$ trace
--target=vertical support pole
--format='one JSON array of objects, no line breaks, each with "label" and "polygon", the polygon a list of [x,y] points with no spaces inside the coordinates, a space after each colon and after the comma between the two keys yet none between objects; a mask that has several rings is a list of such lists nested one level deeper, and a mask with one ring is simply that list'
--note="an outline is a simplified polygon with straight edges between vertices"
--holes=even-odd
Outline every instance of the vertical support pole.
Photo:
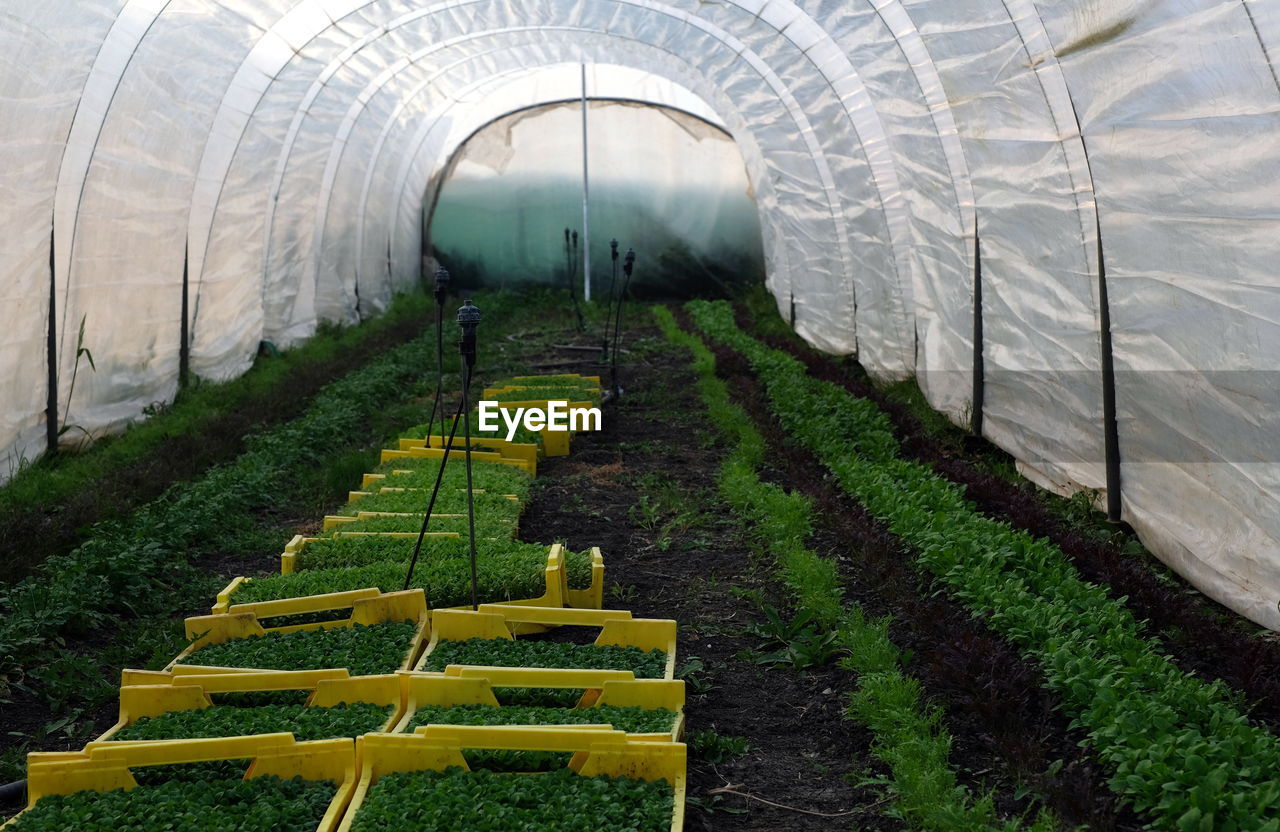
[{"label": "vertical support pole", "polygon": [[1107,497],[1107,516],[1111,522],[1120,522],[1122,515],[1121,486],[1121,476],[1114,366],[1109,305],[1100,218],[1095,197],[1095,211],[1097,234],[1098,277],[1100,328],[1100,342],[1104,430],[1104,445]]},{"label": "vertical support pole", "polygon": [[181,299],[181,316],[179,362],[179,390],[187,389],[189,379],[190,347],[189,294],[189,243],[184,249],[184,257]]},{"label": "vertical support pole", "polygon": [[985,374],[981,253],[977,219],[975,214],[974,276],[973,299],[973,383],[971,401],[971,434],[981,437],[983,433],[983,414],[985,394]]},{"label": "vertical support pole", "polygon": [[581,63],[581,98],[583,194],[582,198],[583,212],[583,260],[584,300],[589,302],[591,298],[591,274],[589,232],[588,130],[587,80],[586,76],[585,63]]},{"label": "vertical support pole", "polygon": [[58,370],[56,320],[56,272],[54,235],[56,228],[56,221],[51,232],[49,265],[50,272],[47,338],[47,372],[46,429],[47,453],[52,454],[57,452],[58,444],[58,410],[57,406],[58,384]]}]

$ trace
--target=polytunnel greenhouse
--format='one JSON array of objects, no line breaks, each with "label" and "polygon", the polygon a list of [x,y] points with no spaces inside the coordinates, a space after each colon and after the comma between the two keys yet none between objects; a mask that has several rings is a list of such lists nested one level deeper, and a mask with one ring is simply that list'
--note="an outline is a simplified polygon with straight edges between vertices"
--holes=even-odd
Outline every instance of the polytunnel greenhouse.
[{"label": "polytunnel greenhouse", "polygon": [[0,6],[0,823],[7,832],[47,830],[643,830],[1280,830],[1280,73],[1280,1],[1255,0],[15,0]]}]

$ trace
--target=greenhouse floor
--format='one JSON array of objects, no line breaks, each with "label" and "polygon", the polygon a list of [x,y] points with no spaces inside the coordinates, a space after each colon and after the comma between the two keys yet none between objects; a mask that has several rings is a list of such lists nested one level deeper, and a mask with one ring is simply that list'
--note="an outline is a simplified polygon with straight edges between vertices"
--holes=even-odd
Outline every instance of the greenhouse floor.
[{"label": "greenhouse floor", "polygon": [[[599,546],[607,562],[604,607],[679,621],[678,677],[685,679],[689,783],[686,830],[969,829],[1142,829],[1161,811],[1135,800],[1144,778],[1119,779],[1097,749],[1111,725],[1089,729],[1045,662],[1001,624],[1018,610],[978,613],[927,562],[919,542],[884,518],[884,506],[858,500],[776,400],[778,375],[713,331],[714,315],[697,306],[629,312],[622,399],[606,407],[603,431],[578,433],[568,456],[542,459],[519,528],[520,540],[580,551]],[[803,346],[758,298],[718,310],[722,330],[735,325],[773,356],[800,359],[804,378],[879,413],[903,459],[963,491],[976,522],[994,522],[1059,550],[1084,579],[1103,590],[1103,601],[1139,619],[1135,630],[1166,666],[1205,698],[1225,721],[1202,730],[1207,742],[1231,749],[1232,707],[1245,713],[1259,759],[1268,753],[1280,722],[1280,644],[1188,588],[1147,554],[1127,530],[1106,525],[1081,501],[1052,497],[1018,478],[1006,456],[920,407],[918,391],[873,385],[853,361],[826,357]],[[183,645],[177,617],[207,612],[208,588],[238,574],[267,574],[278,564],[279,541],[314,530],[345,484],[395,432],[380,424],[327,464],[325,478],[254,514],[257,525],[230,544],[206,546],[190,564],[205,578],[110,636],[92,630],[69,649],[84,665],[81,687],[36,668],[14,684],[0,709],[9,774],[18,771],[24,750],[73,748],[114,722],[117,706],[109,683],[120,665],[167,659]],[[555,347],[581,337],[546,308],[533,306],[488,322],[494,372],[553,367],[555,372],[602,373],[592,362],[569,363]],[[426,401],[417,388],[405,395],[414,413]],[[748,434],[756,434],[761,453],[744,455]],[[1111,681],[1095,682],[1105,703]]]}]

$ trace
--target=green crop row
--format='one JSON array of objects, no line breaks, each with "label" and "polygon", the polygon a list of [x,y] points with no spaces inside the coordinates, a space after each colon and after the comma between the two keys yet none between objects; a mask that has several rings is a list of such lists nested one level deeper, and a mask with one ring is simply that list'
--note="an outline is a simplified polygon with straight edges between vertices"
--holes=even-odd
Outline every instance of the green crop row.
[{"label": "green crop row", "polygon": [[517,830],[560,832],[601,829],[635,832],[665,832],[671,828],[673,790],[665,780],[649,782],[625,777],[583,777],[566,768],[533,777],[480,770],[471,772],[453,766],[444,772],[428,771],[400,772],[379,777],[353,818],[352,832],[386,832],[416,829],[463,830],[470,832],[513,832]]},{"label": "green crop row", "polygon": [[283,732],[293,733],[297,741],[304,741],[357,736],[380,729],[394,709],[386,706],[363,702],[353,702],[327,707],[310,707],[303,705],[267,705],[251,706],[215,705],[201,709],[170,711],[155,717],[142,717],[110,738],[116,741],[139,741],[226,737]]},{"label": "green crop row", "polygon": [[656,649],[647,651],[633,646],[599,645],[582,645],[567,643],[496,639],[471,638],[463,641],[441,641],[428,656],[425,670],[443,671],[449,664],[515,667],[631,670],[637,678],[663,678],[668,654]]},{"label": "green crop row", "polygon": [[368,626],[357,624],[347,627],[283,632],[268,631],[265,635],[231,640],[201,647],[182,661],[190,665],[272,670],[307,670],[346,667],[352,676],[394,673],[402,666],[410,649],[417,625],[412,622],[389,622]]},{"label": "green crop row", "polygon": [[11,832],[123,832],[147,832],[180,829],[184,832],[259,832],[270,829],[299,830],[316,828],[337,791],[333,781],[308,781],[264,775],[250,779],[171,780],[128,790],[118,789],[104,793],[81,791],[68,795],[48,795],[6,827]]},{"label": "green crop row", "polygon": [[213,468],[194,483],[176,486],[126,519],[96,524],[92,537],[70,554],[51,557],[37,574],[0,593],[0,696],[5,678],[19,677],[23,670],[57,657],[67,638],[110,626],[124,617],[169,611],[174,587],[196,580],[186,558],[213,539],[224,545],[236,536],[255,532],[254,512],[276,505],[297,479],[297,471],[316,468],[366,426],[370,418],[389,403],[414,395],[414,382],[430,355],[430,338],[423,337],[388,352],[382,358],[325,387],[302,417],[246,439],[248,450],[230,464]]},{"label": "green crop row", "polygon": [[785,430],[826,464],[842,487],[917,552],[919,564],[936,575],[962,603],[1042,665],[1049,685],[1058,693],[1097,756],[1112,771],[1111,787],[1161,828],[1280,831],[1280,739],[1247,719],[1234,692],[1220,682],[1206,682],[1176,667],[1120,600],[1111,599],[1104,589],[1083,580],[1064,554],[1052,544],[982,515],[964,497],[963,490],[919,464],[902,458],[888,419],[872,403],[808,376],[800,362],[749,337],[735,326],[728,305],[696,303],[689,308],[703,331],[747,356],[765,386],[770,404]]},{"label": "green crop row", "polygon": [[[845,601],[836,565],[804,545],[813,532],[811,502],[803,496],[759,479],[758,470],[766,458],[766,443],[746,412],[731,399],[726,384],[715,375],[715,357],[700,339],[683,331],[666,308],[654,307],[654,314],[666,338],[690,351],[701,397],[711,419],[732,446],[719,474],[718,483],[722,497],[748,525],[759,549],[776,559],[783,582],[794,597],[799,614],[809,614],[816,625],[837,632],[838,642],[849,652],[842,665],[858,673],[858,688],[850,697],[849,717],[872,730],[875,740],[873,751],[890,767],[899,811],[912,829],[946,831],[1022,828],[1017,821],[999,822],[990,795],[975,798],[958,780],[950,762],[951,740],[940,709],[925,702],[918,682],[901,671],[902,654],[888,637],[888,619],[870,620],[858,604]],[[1042,818],[1035,828],[1053,829],[1048,818]]]},{"label": "green crop row", "polygon": [[614,729],[632,733],[668,733],[672,730],[677,714],[669,709],[651,709],[629,706],[624,707],[600,705],[585,708],[532,706],[508,706],[498,707],[480,704],[420,707],[412,717],[407,729],[410,733],[415,727],[431,724],[490,725],[554,725],[577,724],[610,724]]},{"label": "green crop row", "polygon": [[54,454],[16,472],[13,478],[0,489],[0,523],[22,518],[33,509],[47,510],[117,470],[138,462],[174,436],[198,436],[211,424],[246,405],[286,395],[294,372],[330,362],[335,356],[356,348],[410,319],[421,317],[431,301],[420,291],[398,295],[385,314],[347,329],[324,324],[311,339],[279,355],[260,357],[246,374],[225,382],[208,382],[197,378],[192,386],[179,392],[174,402],[118,436],[105,437],[86,452]]}]

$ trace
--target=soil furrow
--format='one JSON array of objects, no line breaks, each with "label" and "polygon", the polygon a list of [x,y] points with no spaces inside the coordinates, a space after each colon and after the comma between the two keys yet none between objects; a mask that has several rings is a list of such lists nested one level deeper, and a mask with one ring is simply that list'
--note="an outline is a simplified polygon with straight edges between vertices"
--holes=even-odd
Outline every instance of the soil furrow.
[{"label": "soil furrow", "polygon": [[895,643],[912,654],[905,670],[921,681],[928,695],[945,708],[954,741],[952,757],[961,780],[979,791],[993,787],[997,806],[1006,817],[1027,809],[1026,802],[1014,799],[1024,785],[1043,795],[1046,805],[1068,824],[1087,824],[1094,830],[1137,830],[1144,826],[1128,808],[1119,806],[1102,770],[1080,745],[1082,733],[1069,729],[1057,696],[1043,686],[1043,675],[1013,647],[944,596],[912,567],[910,554],[894,536],[828,479],[826,469],[813,455],[791,442],[766,406],[767,399],[746,360],[728,348],[709,343],[716,356],[718,373],[776,451],[771,458],[775,482],[811,497],[821,527],[812,542],[819,553],[838,560],[848,596],[872,614],[893,616],[890,634]]},{"label": "soil furrow", "polygon": [[[564,540],[570,548],[601,547],[607,562],[607,605],[629,609],[637,615],[677,619],[680,626],[680,664],[695,662],[704,667],[688,681],[687,721],[690,734],[689,793],[696,801],[687,814],[686,828],[694,831],[764,830],[901,829],[900,821],[882,816],[875,791],[851,786],[845,776],[885,773],[870,752],[870,734],[843,718],[843,702],[851,682],[850,674],[831,666],[815,670],[768,669],[739,655],[761,643],[741,630],[760,615],[742,591],[764,595],[768,602],[782,607],[780,588],[755,559],[737,520],[717,496],[716,477],[725,451],[713,442],[714,429],[700,420],[705,413],[685,354],[665,346],[628,365],[625,380],[629,394],[605,414],[605,431],[575,436],[571,456],[542,462],[534,498],[521,521],[521,539],[547,543]],[[752,750],[740,757],[719,762],[694,739],[697,731],[747,738]],[[685,523],[663,511],[650,512],[658,489],[673,488],[694,516]],[[727,786],[791,808],[782,809],[736,795],[707,793]]]},{"label": "soil furrow", "polygon": [[[973,462],[930,436],[906,408],[887,399],[867,378],[851,366],[785,338],[762,334],[753,326],[749,315],[738,309],[739,326],[774,348],[784,350],[804,363],[812,376],[839,385],[854,395],[871,400],[890,417],[905,457],[931,466],[940,475],[966,488],[966,494],[984,514],[1051,541],[1070,557],[1085,579],[1107,588],[1113,598],[1125,597],[1137,617],[1148,620],[1152,634],[1161,641],[1178,667],[1207,679],[1219,679],[1242,693],[1250,704],[1249,715],[1273,729],[1280,729],[1280,641],[1256,637],[1235,614],[1202,595],[1189,593],[1186,584],[1172,585],[1118,545],[1084,534],[1053,512],[1032,486],[1021,487],[978,469]],[[971,440],[970,445],[986,442]]]}]

